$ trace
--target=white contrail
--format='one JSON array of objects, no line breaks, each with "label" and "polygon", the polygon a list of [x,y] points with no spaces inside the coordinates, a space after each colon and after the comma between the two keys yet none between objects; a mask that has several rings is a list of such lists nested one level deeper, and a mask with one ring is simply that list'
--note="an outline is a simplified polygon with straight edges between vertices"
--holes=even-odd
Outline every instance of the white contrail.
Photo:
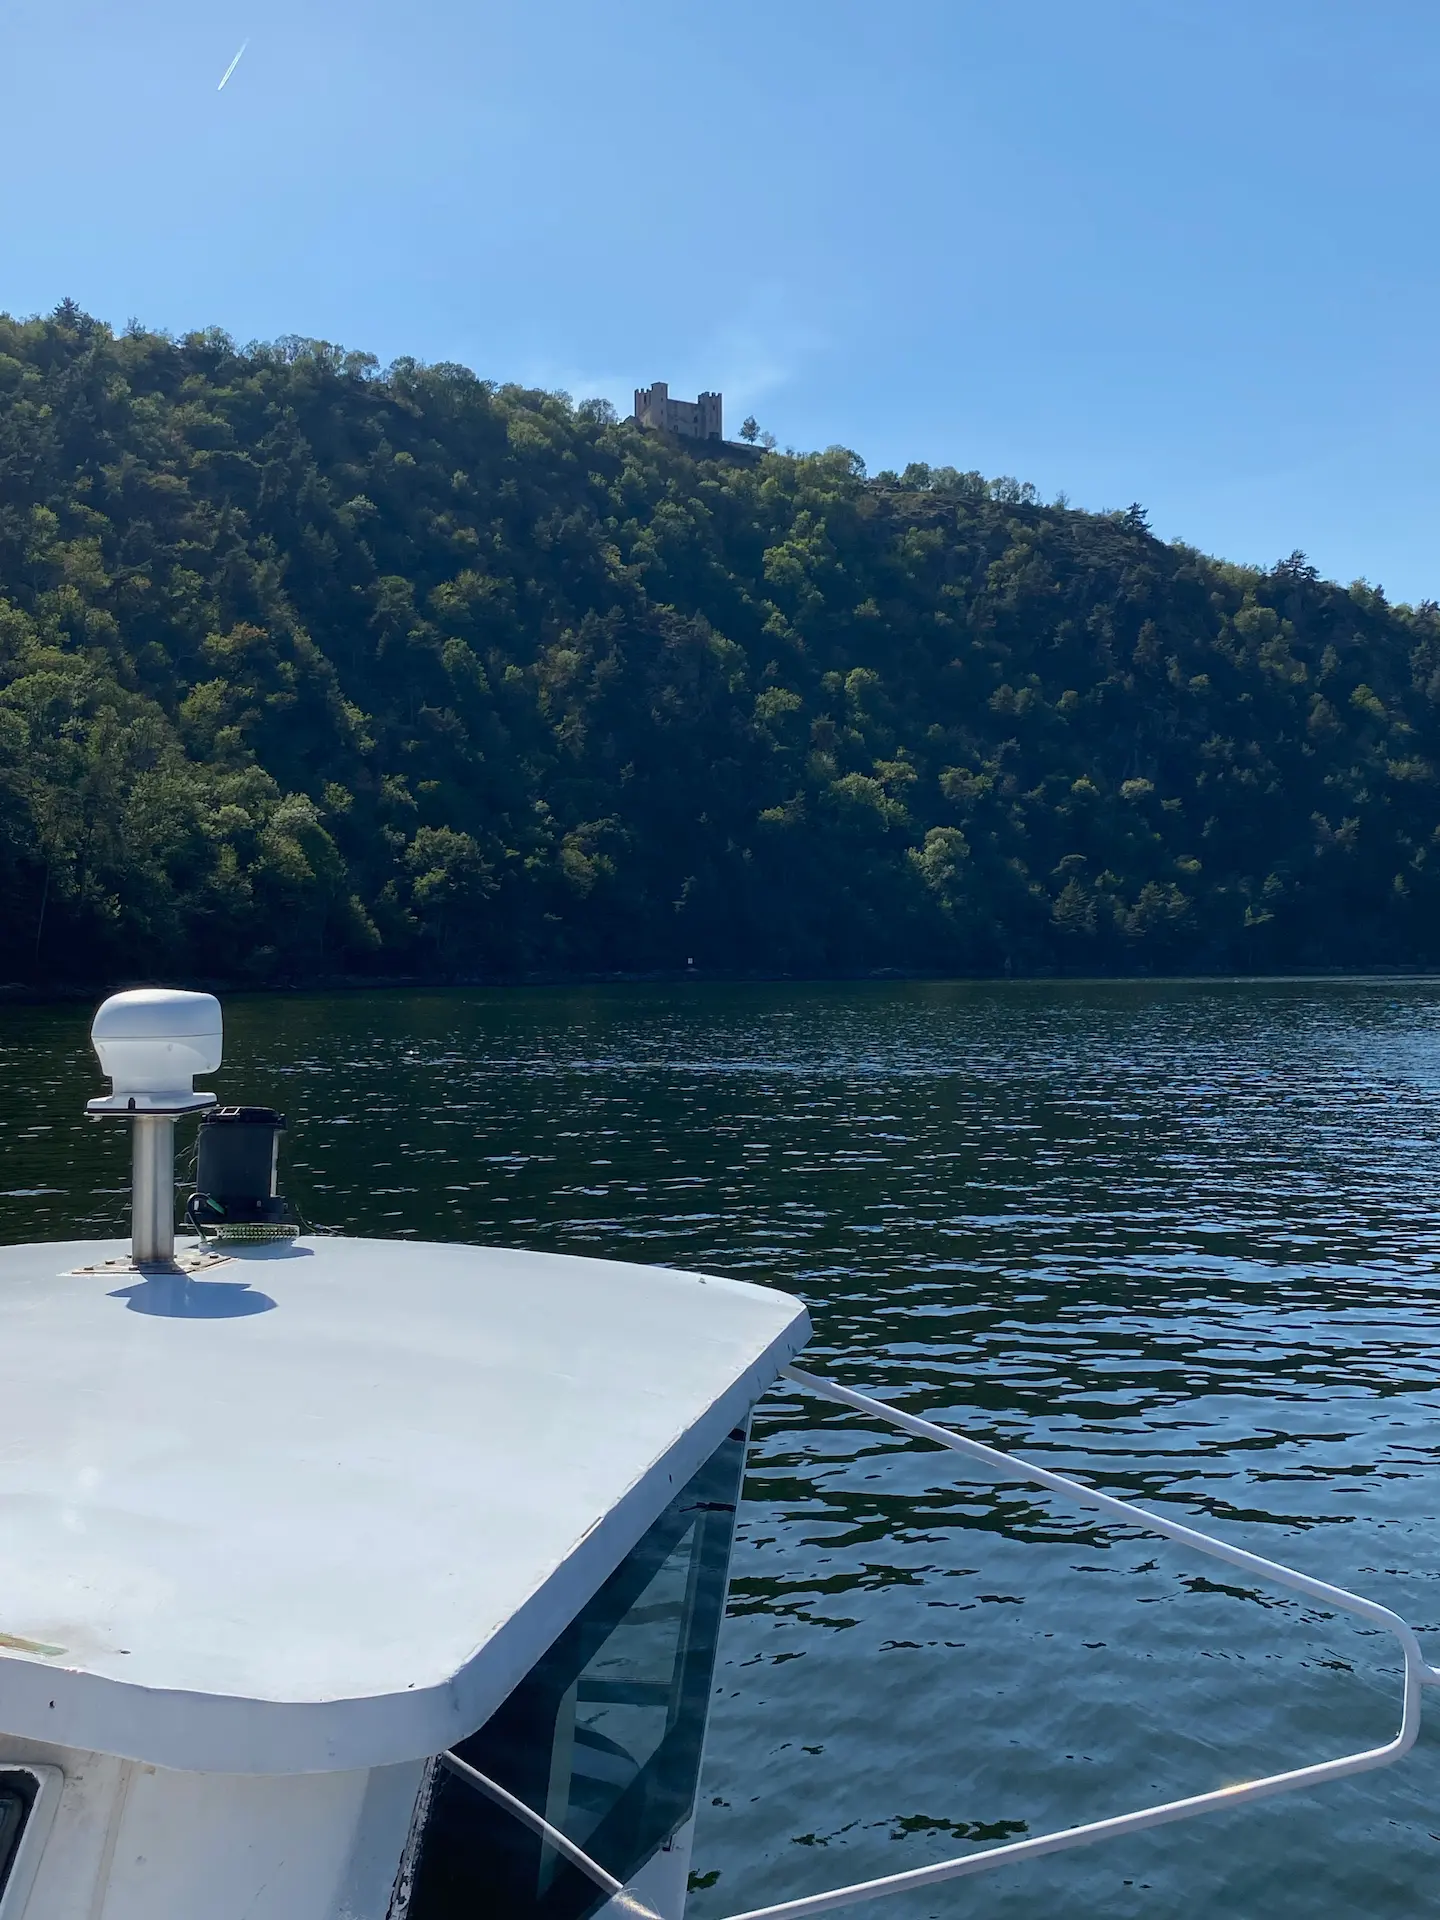
[{"label": "white contrail", "polygon": [[228,66],[219,84],[217,91],[223,90],[226,84],[233,74],[249,44],[247,38]]}]

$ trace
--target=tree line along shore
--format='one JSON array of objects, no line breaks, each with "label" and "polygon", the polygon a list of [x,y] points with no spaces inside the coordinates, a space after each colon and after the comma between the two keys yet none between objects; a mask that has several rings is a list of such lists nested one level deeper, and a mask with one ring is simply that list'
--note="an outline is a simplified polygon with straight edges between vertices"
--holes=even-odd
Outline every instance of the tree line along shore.
[{"label": "tree line along shore", "polygon": [[1440,962],[1440,610],[1324,581],[1299,553],[1267,570],[1229,564],[1152,535],[1142,511],[1084,513],[1011,480],[919,465],[870,478],[854,453],[706,452],[619,420],[606,404],[484,381],[458,365],[391,364],[302,338],[240,348],[216,329],[176,339],[132,326],[119,333],[66,302],[47,319],[0,320],[0,978],[35,990],[157,973],[267,985],[333,978],[476,979],[658,972],[1102,974],[1436,967]]}]

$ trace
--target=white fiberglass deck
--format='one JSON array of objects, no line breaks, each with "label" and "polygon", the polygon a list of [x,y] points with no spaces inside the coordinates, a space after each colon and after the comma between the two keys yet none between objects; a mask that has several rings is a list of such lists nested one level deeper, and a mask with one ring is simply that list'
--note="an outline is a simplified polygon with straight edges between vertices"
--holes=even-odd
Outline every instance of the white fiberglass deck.
[{"label": "white fiberglass deck", "polygon": [[243,1251],[188,1282],[66,1271],[127,1253],[121,1242],[0,1248],[0,1732],[182,1769],[232,1773],[365,1768],[443,1750],[482,1722],[805,1341],[809,1321],[790,1296],[733,1281],[587,1259],[480,1248],[327,1239]]}]

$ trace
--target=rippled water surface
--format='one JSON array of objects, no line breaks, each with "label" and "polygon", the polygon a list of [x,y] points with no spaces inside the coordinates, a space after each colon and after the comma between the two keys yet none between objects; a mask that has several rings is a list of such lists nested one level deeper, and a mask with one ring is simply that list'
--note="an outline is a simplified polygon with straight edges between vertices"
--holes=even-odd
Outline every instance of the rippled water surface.
[{"label": "rippled water surface", "polygon": [[[789,1288],[809,1303],[817,1330],[808,1363],[923,1412],[1375,1596],[1409,1617],[1440,1656],[1436,1256],[1440,1246],[1440,984],[1388,982],[687,988],[255,999],[229,1002],[224,1093],[286,1110],[288,1187],[313,1220],[358,1232],[497,1241],[701,1267]],[[759,1410],[704,1779],[691,1911],[697,1920],[1385,1740],[1399,1717],[1394,1642],[1156,1540],[1103,1527],[1046,1495],[993,1483],[961,1461],[783,1391]],[[1428,1735],[1395,1770],[862,1910],[899,1916],[1410,1916],[1440,1907],[1440,1765]],[[83,1009],[0,1010],[0,1238],[124,1229],[124,1139],[78,1118],[96,1082]]]}]

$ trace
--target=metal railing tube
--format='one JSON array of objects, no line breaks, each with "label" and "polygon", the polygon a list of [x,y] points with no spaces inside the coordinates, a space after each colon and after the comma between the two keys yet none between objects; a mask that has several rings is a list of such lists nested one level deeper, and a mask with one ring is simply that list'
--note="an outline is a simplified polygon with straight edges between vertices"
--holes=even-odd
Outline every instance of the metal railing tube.
[{"label": "metal railing tube", "polygon": [[566,1835],[502,1785],[472,1766],[450,1749],[438,1755],[441,1764],[466,1783],[506,1811],[542,1838],[619,1904],[621,1912],[635,1916],[637,1920],[661,1920],[655,1913]]},{"label": "metal railing tube", "polygon": [[1405,1661],[1401,1724],[1394,1738],[1381,1746],[1090,1823],[986,1849],[935,1864],[745,1911],[728,1920],[797,1920],[850,1905],[992,1870],[998,1867],[1288,1792],[1393,1764],[1411,1750],[1419,1733],[1422,1686],[1440,1682],[1440,1672],[1426,1665],[1415,1632],[1396,1613],[1378,1603],[1053,1472],[792,1366],[784,1376],[807,1391],[876,1417],[905,1432],[980,1461],[1003,1474],[1038,1484],[1123,1522],[1165,1537],[1272,1583],[1307,1595],[1385,1629],[1398,1641]]},{"label": "metal railing tube", "polygon": [[[1414,1632],[1400,1616],[1378,1603],[996,1449],[796,1367],[786,1367],[783,1376],[807,1391],[876,1417],[906,1433],[975,1459],[1007,1475],[1035,1483],[1133,1526],[1137,1526],[1372,1623],[1391,1633],[1402,1648],[1404,1667],[1401,1725],[1390,1742],[1351,1754],[896,1873],[734,1914],[727,1920],[801,1920],[848,1906],[989,1871],[1000,1867],[1278,1795],[1393,1764],[1411,1750],[1420,1729],[1422,1686],[1440,1683],[1440,1670],[1427,1665]],[[449,1751],[439,1756],[441,1763],[541,1836],[637,1920],[658,1920],[653,1911],[560,1831],[508,1790]]]}]

